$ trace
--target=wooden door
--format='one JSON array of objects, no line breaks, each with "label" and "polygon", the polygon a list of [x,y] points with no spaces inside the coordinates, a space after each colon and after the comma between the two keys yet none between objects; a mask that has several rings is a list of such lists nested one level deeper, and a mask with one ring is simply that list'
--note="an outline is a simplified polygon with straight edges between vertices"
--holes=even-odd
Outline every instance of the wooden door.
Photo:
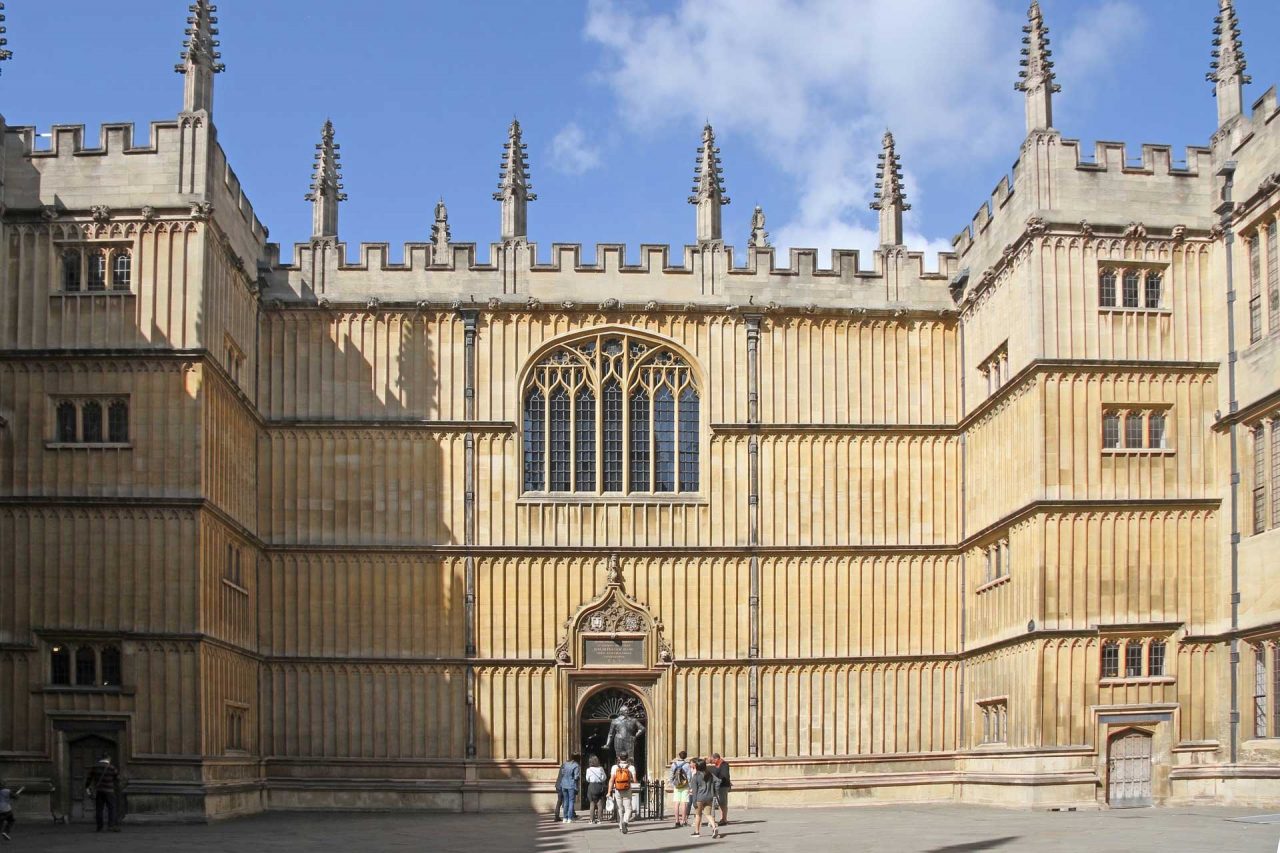
[{"label": "wooden door", "polygon": [[1144,807],[1152,805],[1152,740],[1149,735],[1136,731],[1128,731],[1113,737],[1110,742],[1108,766],[1108,803],[1114,808]]},{"label": "wooden door", "polygon": [[92,798],[85,798],[85,782],[92,767],[99,759],[106,757],[119,767],[117,744],[113,741],[97,735],[88,735],[69,742],[69,774],[67,780],[67,789],[70,800],[68,813],[72,820],[92,820],[94,816],[94,804]]}]

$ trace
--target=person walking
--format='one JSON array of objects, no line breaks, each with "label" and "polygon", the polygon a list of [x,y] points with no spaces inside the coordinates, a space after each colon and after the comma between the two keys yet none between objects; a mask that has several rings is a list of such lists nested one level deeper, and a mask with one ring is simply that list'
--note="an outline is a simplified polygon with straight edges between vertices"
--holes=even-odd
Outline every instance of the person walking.
[{"label": "person walking", "polygon": [[723,759],[719,753],[712,753],[711,764],[712,770],[719,779],[718,800],[720,815],[719,825],[723,826],[728,824],[728,815],[729,793],[732,787],[729,763]]},{"label": "person walking", "polygon": [[579,790],[581,771],[578,754],[571,754],[568,759],[561,765],[557,781],[558,803],[558,814],[562,803],[563,807],[563,822],[567,824],[572,823],[575,819],[575,805]]},{"label": "person walking", "polygon": [[691,769],[687,759],[687,754],[683,749],[672,763],[669,773],[669,783],[672,790],[675,815],[675,828],[687,825],[688,816],[689,788]]},{"label": "person walking", "polygon": [[13,800],[19,798],[24,788],[20,788],[16,791],[12,791],[0,780],[0,836],[6,841],[12,840],[10,834],[15,822],[13,810]]},{"label": "person walking", "polygon": [[119,833],[118,816],[118,796],[120,784],[120,775],[118,770],[111,762],[109,758],[104,757],[90,770],[85,782],[86,799],[92,796],[95,806],[96,831],[101,832],[104,827],[104,810],[106,813],[106,824],[110,831]]},{"label": "person walking", "polygon": [[599,756],[592,754],[589,760],[589,765],[586,770],[585,776],[592,825],[597,824],[603,819],[607,777],[606,772],[600,763]]},{"label": "person walking", "polygon": [[713,831],[712,838],[721,838],[715,814],[715,807],[720,780],[703,759],[697,759],[691,780],[690,797],[695,812],[692,836],[700,836],[704,812]]},{"label": "person walking", "polygon": [[613,801],[622,834],[628,834],[628,825],[632,817],[632,794],[631,790],[635,775],[634,767],[629,763],[629,755],[625,753],[620,753],[617,758],[617,763],[611,767],[608,780],[608,791]]}]

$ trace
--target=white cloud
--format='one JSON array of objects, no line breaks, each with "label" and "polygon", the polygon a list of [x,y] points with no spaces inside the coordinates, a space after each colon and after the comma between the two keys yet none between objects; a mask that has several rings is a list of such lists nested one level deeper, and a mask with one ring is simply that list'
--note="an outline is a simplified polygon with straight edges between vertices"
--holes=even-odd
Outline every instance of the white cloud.
[{"label": "white cloud", "polygon": [[[794,178],[799,188],[795,217],[775,229],[777,245],[872,249],[878,242],[874,216],[868,211],[881,135],[887,126],[893,130],[904,161],[908,199],[919,208],[923,194],[913,175],[944,172],[967,160],[1008,160],[1007,139],[1019,131],[1023,112],[1011,85],[1016,77],[1022,10],[995,0],[681,0],[670,13],[654,13],[614,0],[591,0],[584,34],[605,49],[606,65],[600,73],[614,93],[622,120],[636,130],[678,124],[694,127],[709,115],[721,136],[756,146],[766,158]],[[911,247],[949,246],[949,235],[915,236]]]},{"label": "white cloud", "polygon": [[579,175],[598,167],[601,161],[601,154],[599,148],[588,141],[582,128],[576,122],[569,122],[552,138],[550,151],[552,168],[570,175]]}]

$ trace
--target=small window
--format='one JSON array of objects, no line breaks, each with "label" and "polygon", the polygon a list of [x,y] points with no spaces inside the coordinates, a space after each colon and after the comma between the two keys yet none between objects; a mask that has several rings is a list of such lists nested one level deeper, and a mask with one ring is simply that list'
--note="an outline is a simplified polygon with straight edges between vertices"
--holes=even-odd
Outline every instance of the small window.
[{"label": "small window", "polygon": [[82,427],[81,432],[83,443],[101,443],[103,439],[102,407],[100,403],[91,400],[82,405],[81,414]]},{"label": "small window", "polygon": [[1007,700],[994,700],[977,703],[982,719],[982,743],[1006,743],[1008,738],[1007,729]]},{"label": "small window", "polygon": [[226,730],[226,750],[242,751],[246,749],[246,730],[247,710],[240,707],[229,707],[227,711]]},{"label": "small window", "polygon": [[1102,647],[1102,658],[1101,662],[1102,678],[1115,678],[1119,676],[1119,643],[1115,641],[1105,641]]},{"label": "small window", "polygon": [[1128,413],[1125,419],[1125,448],[1143,448],[1143,417],[1141,413]]},{"label": "small window", "polygon": [[1148,651],[1148,676],[1163,676],[1165,664],[1165,642],[1161,640],[1154,640],[1149,644]]},{"label": "small window", "polygon": [[1166,415],[1161,412],[1155,412],[1150,415],[1148,419],[1148,447],[1156,449],[1160,449],[1165,448],[1165,429]]},{"label": "small window", "polygon": [[131,253],[126,249],[117,249],[112,256],[111,285],[113,290],[129,290],[131,285]]},{"label": "small window", "polygon": [[122,656],[119,646],[110,645],[101,649],[101,686],[119,686],[122,682]]},{"label": "small window", "polygon": [[1267,686],[1266,655],[1265,646],[1257,646],[1255,650],[1255,683],[1253,696],[1254,700],[1254,736],[1258,738],[1267,737]]},{"label": "small window", "polygon": [[1126,644],[1125,653],[1125,678],[1136,678],[1142,676],[1143,656],[1143,652],[1142,643],[1137,640],[1131,640]]},{"label": "small window", "polygon": [[114,400],[108,406],[108,438],[111,443],[127,443],[129,439],[129,425],[128,404],[123,400]]},{"label": "small window", "polygon": [[81,251],[74,249],[66,249],[61,253],[62,271],[62,287],[65,292],[80,292],[82,283],[82,265]]},{"label": "small window", "polygon": [[107,273],[107,255],[105,250],[95,250],[90,253],[88,257],[88,291],[106,291]]},{"label": "small window", "polygon": [[1117,279],[1115,270],[1111,269],[1104,269],[1100,275],[1099,284],[1099,301],[1101,306],[1106,307],[1115,307],[1117,295],[1116,286]]},{"label": "small window", "polygon": [[53,645],[50,650],[50,683],[57,685],[71,685],[71,654],[69,649],[62,645]]},{"label": "small window", "polygon": [[81,645],[75,652],[75,683],[79,686],[95,686],[97,679],[95,650],[90,646]]},{"label": "small window", "polygon": [[1116,413],[1112,412],[1104,413],[1103,422],[1103,448],[1118,448],[1120,445],[1120,416]]},{"label": "small window", "polygon": [[1158,272],[1150,271],[1146,273],[1145,282],[1145,308],[1150,309],[1157,309],[1161,307],[1162,287],[1162,277]]},{"label": "small window", "polygon": [[1135,308],[1139,307],[1139,290],[1140,274],[1135,270],[1126,270],[1123,277],[1123,307],[1128,308]]},{"label": "small window", "polygon": [[62,401],[56,407],[56,441],[62,443],[74,443],[77,439],[76,423],[77,419],[77,412],[75,404],[70,401]]}]

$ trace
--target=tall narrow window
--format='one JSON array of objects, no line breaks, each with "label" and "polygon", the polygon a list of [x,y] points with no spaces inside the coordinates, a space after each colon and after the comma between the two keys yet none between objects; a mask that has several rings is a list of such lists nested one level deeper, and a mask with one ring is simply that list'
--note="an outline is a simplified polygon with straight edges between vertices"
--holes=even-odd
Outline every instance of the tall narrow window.
[{"label": "tall narrow window", "polygon": [[1267,682],[1265,646],[1257,646],[1255,650],[1254,722],[1254,736],[1258,738],[1267,737]]},{"label": "tall narrow window", "polygon": [[1249,302],[1250,342],[1255,342],[1261,339],[1262,333],[1262,276],[1261,255],[1262,245],[1260,236],[1256,235],[1249,240],[1250,295]]},{"label": "tall narrow window", "polygon": [[1159,272],[1151,271],[1147,271],[1145,278],[1145,308],[1152,309],[1156,309],[1161,307],[1162,290],[1162,277]]},{"label": "tall narrow window", "polygon": [[1131,640],[1127,642],[1125,649],[1125,678],[1134,678],[1142,676],[1143,658],[1143,652],[1142,643],[1137,640]]},{"label": "tall narrow window", "polygon": [[75,684],[81,686],[94,686],[96,681],[96,657],[94,649],[90,646],[82,645],[75,652]]},{"label": "tall narrow window", "polygon": [[1263,532],[1266,528],[1266,447],[1265,428],[1263,424],[1257,424],[1253,429],[1253,493],[1253,530],[1255,534]]},{"label": "tall narrow window", "polygon": [[1116,678],[1119,674],[1119,643],[1115,641],[1105,641],[1102,647],[1101,670],[1102,678]]},{"label": "tall narrow window", "polygon": [[96,250],[89,253],[88,258],[88,275],[87,282],[89,291],[102,291],[106,289],[107,277],[107,255],[105,250]]},{"label": "tall narrow window", "polygon": [[1160,640],[1152,640],[1149,645],[1148,650],[1148,669],[1147,674],[1150,676],[1163,676],[1165,669],[1165,654],[1166,646],[1164,641]]},{"label": "tall narrow window", "polygon": [[111,268],[111,289],[127,291],[131,288],[131,253],[126,249],[118,249],[113,252]]},{"label": "tall narrow window", "polygon": [[[686,387],[680,396],[679,409],[679,461],[680,491],[695,492],[699,490],[699,469],[698,462],[699,440],[699,401],[696,392],[690,387]],[[1280,436],[1280,430],[1273,426],[1274,433]]]},{"label": "tall narrow window", "polygon": [[639,389],[632,393],[630,404],[630,491],[648,491],[650,487],[650,429],[649,418],[650,402],[647,392]]},{"label": "tall narrow window", "polygon": [[1280,527],[1280,418],[1276,418],[1271,421],[1271,480],[1270,485],[1271,493],[1272,527]]},{"label": "tall narrow window", "polygon": [[56,685],[71,685],[71,656],[70,651],[67,647],[60,645],[53,645],[50,650],[50,683]]},{"label": "tall narrow window", "polygon": [[1114,269],[1105,269],[1100,273],[1099,284],[1099,301],[1101,306],[1106,307],[1115,307],[1117,295],[1116,288],[1116,273]]},{"label": "tall narrow window", "polygon": [[108,407],[108,441],[115,443],[125,443],[129,441],[128,404],[123,400],[113,400]]},{"label": "tall narrow window", "polygon": [[584,388],[578,392],[575,401],[575,442],[576,490],[582,492],[596,491],[596,434],[595,397],[589,389]]},{"label": "tall narrow window", "polygon": [[120,648],[114,645],[108,645],[101,650],[101,686],[119,686],[122,682],[122,660]]},{"label": "tall narrow window", "polygon": [[92,400],[83,404],[81,411],[82,428],[81,433],[81,440],[86,443],[101,443],[103,439],[103,415],[101,403]]},{"label": "tall narrow window", "polygon": [[62,289],[67,292],[80,292],[82,284],[82,259],[81,252],[76,249],[66,249],[61,253],[62,273]]},{"label": "tall narrow window", "polygon": [[1165,440],[1166,415],[1162,412],[1153,412],[1148,419],[1148,447],[1158,449],[1166,447]]},{"label": "tall narrow window", "polygon": [[663,383],[654,394],[654,445],[655,449],[654,466],[654,492],[674,492],[676,487],[675,430],[675,396],[667,385]]},{"label": "tall narrow window", "polygon": [[620,383],[613,379],[604,386],[603,397],[603,489],[606,492],[621,492],[623,488],[623,396]]},{"label": "tall narrow window", "polygon": [[1272,644],[1272,695],[1273,699],[1272,706],[1272,736],[1280,737],[1280,644]]},{"label": "tall narrow window", "polygon": [[551,395],[549,400],[550,424],[550,491],[568,491],[570,487],[570,410],[568,390],[559,386]]},{"label": "tall narrow window", "polygon": [[1112,412],[1106,412],[1103,417],[1103,448],[1118,448],[1120,445],[1120,417],[1118,413]]},{"label": "tall narrow window", "polygon": [[1278,222],[1272,219],[1267,228],[1267,297],[1269,308],[1270,333],[1274,335],[1280,334],[1280,246],[1278,242]]},{"label": "tall narrow window", "polygon": [[545,410],[544,399],[540,391],[532,390],[526,399],[524,417],[525,446],[524,463],[524,488],[529,491],[541,491],[544,487],[545,453]]},{"label": "tall narrow window", "polygon": [[1128,308],[1135,308],[1139,307],[1139,291],[1140,275],[1138,271],[1134,270],[1125,270],[1123,277],[1123,307]]},{"label": "tall narrow window", "polygon": [[1143,448],[1143,417],[1141,413],[1131,412],[1126,415],[1125,422],[1125,448]]},{"label": "tall narrow window", "polygon": [[64,400],[58,403],[56,410],[56,441],[62,443],[74,443],[77,439],[77,432],[76,428],[77,412],[74,402]]}]

